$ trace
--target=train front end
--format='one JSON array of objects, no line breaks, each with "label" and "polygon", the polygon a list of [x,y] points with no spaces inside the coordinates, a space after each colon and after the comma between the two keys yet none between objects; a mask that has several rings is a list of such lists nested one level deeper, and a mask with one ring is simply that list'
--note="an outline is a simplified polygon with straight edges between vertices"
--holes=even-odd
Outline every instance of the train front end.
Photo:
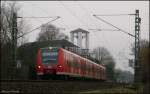
[{"label": "train front end", "polygon": [[38,76],[49,75],[55,75],[57,70],[57,68],[61,67],[59,64],[58,60],[59,56],[59,48],[51,47],[47,47],[49,48],[40,48],[38,52],[37,59],[37,68],[36,66],[37,74]]}]

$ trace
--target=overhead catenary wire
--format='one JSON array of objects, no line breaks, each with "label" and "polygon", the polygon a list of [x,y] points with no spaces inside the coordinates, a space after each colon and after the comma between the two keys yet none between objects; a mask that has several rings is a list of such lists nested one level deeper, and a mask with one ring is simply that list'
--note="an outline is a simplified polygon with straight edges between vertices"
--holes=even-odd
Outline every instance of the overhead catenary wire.
[{"label": "overhead catenary wire", "polygon": [[[32,32],[40,28],[41,28],[42,25],[41,25],[37,27],[28,32],[25,33],[17,37],[18,38],[23,37],[23,36]],[[46,23],[44,24],[48,24],[58,19],[59,18],[61,17],[57,16],[58,17],[54,19],[50,21],[49,21]]]},{"label": "overhead catenary wire", "polygon": [[[87,15],[89,15],[93,14],[93,12],[88,10],[88,9],[84,7],[79,3],[77,1],[78,6],[83,10],[85,11]],[[106,44],[109,45],[110,45],[110,44],[107,39],[107,37],[105,41],[103,39],[101,40],[104,46],[106,46]],[[95,32],[93,32],[94,35],[96,37],[99,39],[99,38],[98,34],[95,34]],[[105,29],[105,31],[110,30],[108,31],[113,31],[109,29]],[[102,32],[102,36],[105,37],[103,33]],[[96,38],[96,40],[98,44],[98,40]],[[92,30],[93,31],[93,29],[89,29],[87,30]],[[94,19],[89,18],[92,20]],[[95,24],[94,22],[93,25]],[[117,30],[112,30],[115,31]],[[102,30],[101,28],[100,30]],[[98,30],[99,30],[99,29],[98,28]],[[103,30],[104,32],[104,29]],[[113,52],[113,49],[112,50]]]},{"label": "overhead catenary wire", "polygon": [[[30,17],[18,17],[18,18],[25,18],[25,19],[28,19],[29,18],[30,19],[31,18],[31,19],[38,19],[38,20],[35,20],[35,21],[39,21],[40,23],[43,23],[39,20],[39,18],[53,18],[57,16],[49,16],[49,17],[33,17],[33,16],[30,16]],[[32,6],[35,6],[33,3]],[[38,7],[39,9],[42,9]],[[42,11],[43,12],[43,10]],[[37,7],[37,6],[36,6]],[[33,8],[32,8],[33,9]]]},{"label": "overhead catenary wire", "polygon": [[[84,7],[78,2],[76,1],[79,7],[86,12],[87,15],[85,16],[93,14],[92,12],[88,10]],[[102,38],[102,41],[103,45],[109,44],[108,41],[104,41]],[[97,34],[93,33],[95,37],[97,37],[99,40],[99,36]],[[91,20],[91,21],[94,20],[89,17]],[[91,23],[94,25],[95,27],[95,23]],[[97,44],[98,42],[97,38],[95,41],[97,41]],[[93,31],[92,29],[88,29],[88,30],[92,30]],[[103,36],[104,38],[104,35]],[[107,43],[106,44],[106,42],[107,42]]]},{"label": "overhead catenary wire", "polygon": [[[91,11],[91,13],[84,7],[78,2],[76,1],[78,5],[82,10],[86,11],[87,14],[93,14]],[[118,31],[118,30],[106,29],[87,29],[90,30],[103,31]],[[122,13],[122,15],[123,15],[123,14]]]},{"label": "overhead catenary wire", "polygon": [[[104,20],[99,17],[97,17],[98,19],[112,26],[116,28],[118,30],[113,30],[114,31],[121,31],[133,37],[135,37],[135,36],[131,34],[126,31],[121,29],[114,25],[113,25],[110,23]],[[104,31],[102,30],[98,29],[100,30],[98,31]],[[96,16],[97,16],[97,15],[96,14]],[[112,31],[112,30],[111,30],[111,31]]]},{"label": "overhead catenary wire", "polygon": [[[34,4],[31,4],[34,6],[38,8],[47,15],[49,15],[49,13],[45,10],[38,6]],[[66,29],[64,28],[58,28],[64,30]],[[42,18],[49,18],[47,17],[39,17]],[[65,26],[67,26],[66,23]],[[52,17],[51,16],[51,18],[52,18]]]},{"label": "overhead catenary wire", "polygon": [[[85,12],[86,12],[87,15],[86,16],[94,13],[91,13],[84,7],[77,1],[76,0],[77,5]],[[92,23],[95,27],[95,23],[92,22]],[[91,20],[91,21],[94,20],[89,17]],[[74,2],[75,2],[75,1],[74,0]],[[90,29],[89,28],[89,30],[90,30]]]},{"label": "overhead catenary wire", "polygon": [[122,32],[127,34],[133,37],[135,37],[135,36],[122,29],[121,29],[114,25],[99,17],[96,16],[98,15],[92,15],[95,17],[105,23],[117,29]]},{"label": "overhead catenary wire", "polygon": [[[111,15],[98,15],[98,16],[126,16],[126,15],[134,15],[134,14],[117,14],[117,15],[116,14],[111,14]],[[98,31],[121,31],[122,29],[119,28],[119,29],[117,28],[116,30],[114,29],[114,30],[111,30],[111,29],[97,29]],[[80,5],[79,5],[84,11],[86,11],[86,9]],[[92,30],[92,29],[89,29],[89,30]],[[96,35],[98,35],[96,34]],[[93,29],[94,30],[94,29]],[[96,30],[96,29],[95,29]],[[95,33],[94,33],[95,34]],[[130,35],[130,34],[129,34]],[[132,36],[132,35],[131,35]],[[134,37],[134,36],[133,37]]]},{"label": "overhead catenary wire", "polygon": [[[89,11],[84,7],[77,1],[76,0],[77,5],[85,12],[86,12],[87,15],[85,16],[89,15],[93,14],[93,13]],[[99,36],[97,34],[93,33],[95,37],[96,36],[98,39]],[[95,23],[92,22],[92,23],[95,27]],[[91,20],[91,21],[94,20],[89,17]],[[98,44],[98,40],[97,39],[94,41],[97,41]],[[89,29],[87,30],[91,30],[93,29]],[[104,40],[103,43],[104,44],[105,44]]]},{"label": "overhead catenary wire", "polygon": [[43,12],[45,12],[43,13],[50,15],[46,12],[48,11],[46,11],[40,7],[34,4],[31,4],[34,6],[38,8]]},{"label": "overhead catenary wire", "polygon": [[[43,9],[40,7],[34,4],[31,4],[41,10],[43,11],[41,12],[43,12],[47,15],[49,15],[47,11],[44,9]],[[64,26],[66,26],[66,28],[70,28],[65,24],[64,22]],[[66,30],[63,28],[58,28],[61,29]],[[48,18],[46,17],[40,17],[43,18]]]},{"label": "overhead catenary wire", "polygon": [[[135,37],[135,36],[129,33],[124,30],[121,29],[114,25],[113,25],[110,23],[106,21],[99,17],[96,16],[119,16],[132,15],[136,15],[134,14],[117,14],[111,15],[113,14],[109,15],[92,15],[94,16],[100,20],[116,28],[117,30],[115,31],[121,31],[133,37]],[[129,59],[128,58],[124,56],[125,59]],[[103,30],[98,30],[101,31]]]},{"label": "overhead catenary wire", "polygon": [[[135,16],[135,14],[103,14],[101,15],[95,15],[98,16],[133,16],[131,15]],[[119,29],[117,30],[113,30],[114,31],[121,31]],[[104,31],[103,28],[102,30],[98,30],[100,31]],[[129,32],[128,34],[130,35]],[[131,34],[131,36],[132,36],[132,35]],[[133,36],[134,38],[134,35]],[[112,31],[112,30],[111,30],[111,31]]]},{"label": "overhead catenary wire", "polygon": [[62,2],[60,1],[62,0],[58,0],[59,2],[70,14],[81,23],[83,24],[81,25],[83,25],[88,28],[90,27],[85,23],[75,14],[74,13],[71,9],[70,9]]},{"label": "overhead catenary wire", "polygon": [[[128,15],[130,16],[130,15],[135,15],[135,14],[107,14],[107,15],[105,15],[103,14],[103,15],[98,15],[98,16],[127,16]],[[96,31],[120,31],[120,29],[115,29],[113,30],[113,29],[89,29],[89,30],[96,30]],[[85,8],[80,3],[78,3],[78,1],[76,1],[78,5],[82,9],[87,12],[87,14],[92,14]],[[95,36],[98,36],[95,34]],[[93,14],[93,13],[92,13]]]},{"label": "overhead catenary wire", "polygon": [[88,30],[92,30],[103,31],[120,31],[118,30],[107,29],[90,29]]},{"label": "overhead catenary wire", "polygon": [[[122,16],[131,15],[135,15],[133,14],[112,14],[110,15],[99,15],[102,16]],[[121,31],[119,29],[115,30],[114,28],[114,30],[110,29],[88,29],[91,30],[104,31]],[[82,6],[81,5],[81,4],[77,2],[80,8],[81,8],[85,11],[88,13],[86,14],[90,14],[88,10]],[[96,37],[98,35],[94,33]],[[109,44],[111,43],[108,43],[106,40],[107,44]],[[104,35],[103,36],[104,38]],[[104,41],[104,43],[105,43],[105,42]]]},{"label": "overhead catenary wire", "polygon": [[[61,18],[59,16],[55,16],[43,17],[32,17],[34,16],[26,17],[22,17],[18,16],[17,18],[20,18],[31,19],[29,18],[33,19],[46,18],[52,18],[56,17]],[[20,38],[27,34],[32,32],[37,29],[38,29],[43,25],[40,25],[40,26],[34,29],[32,29],[32,30],[21,35],[17,35],[19,36],[16,38]],[[46,23],[47,24],[53,21],[57,20],[57,18],[51,21]],[[43,23],[39,20],[35,20],[36,21],[40,21],[38,22]],[[34,6],[33,3],[32,5]]]},{"label": "overhead catenary wire", "polygon": [[52,16],[50,17],[16,17],[19,18],[38,18],[36,19],[41,18],[53,18],[57,16]]},{"label": "overhead catenary wire", "polygon": [[131,15],[129,16],[134,15],[136,14],[103,14],[101,15],[95,15],[98,16],[124,16]]}]

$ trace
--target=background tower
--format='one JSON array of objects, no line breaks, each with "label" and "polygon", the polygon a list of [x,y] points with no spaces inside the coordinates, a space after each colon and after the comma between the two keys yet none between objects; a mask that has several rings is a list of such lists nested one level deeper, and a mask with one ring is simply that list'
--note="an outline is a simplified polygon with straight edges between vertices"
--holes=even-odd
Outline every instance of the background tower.
[{"label": "background tower", "polygon": [[[82,53],[85,54],[87,54],[89,49],[89,32],[85,30],[79,28],[79,29],[74,30],[70,32],[71,40],[71,42],[75,44],[75,37],[77,40],[77,46],[78,46],[82,49]],[[83,46],[83,39],[85,39],[85,43]],[[85,47],[86,48],[83,47],[84,45]]]}]

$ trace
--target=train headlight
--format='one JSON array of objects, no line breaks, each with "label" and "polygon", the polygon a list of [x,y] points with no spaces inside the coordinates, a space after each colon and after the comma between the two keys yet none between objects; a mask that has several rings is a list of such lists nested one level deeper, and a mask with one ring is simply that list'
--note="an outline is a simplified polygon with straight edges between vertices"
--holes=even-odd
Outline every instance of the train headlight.
[{"label": "train headlight", "polygon": [[52,47],[49,47],[50,50],[52,50]]},{"label": "train headlight", "polygon": [[41,67],[39,64],[38,68],[40,69]]},{"label": "train headlight", "polygon": [[58,65],[58,68],[62,68],[62,66],[60,65]]}]

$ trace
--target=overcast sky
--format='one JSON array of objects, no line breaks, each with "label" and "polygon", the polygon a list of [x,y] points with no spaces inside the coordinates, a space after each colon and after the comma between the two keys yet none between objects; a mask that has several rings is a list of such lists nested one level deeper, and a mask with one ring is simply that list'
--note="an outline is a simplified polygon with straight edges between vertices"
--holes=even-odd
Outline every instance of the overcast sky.
[{"label": "overcast sky", "polygon": [[[39,17],[56,16],[60,16],[61,18],[51,23],[60,28],[65,28],[65,30],[61,30],[61,31],[69,36],[69,32],[74,29],[81,28],[90,32],[90,49],[100,46],[106,47],[108,49],[115,59],[116,63],[116,68],[120,68],[124,70],[128,70],[133,71],[132,69],[128,67],[128,62],[127,58],[133,58],[128,54],[130,54],[131,44],[132,43],[134,42],[134,38],[126,34],[119,31],[101,31],[87,30],[90,29],[116,29],[104,23],[92,16],[94,14],[98,15],[109,14],[134,14],[136,9],[139,9],[140,17],[142,18],[141,29],[141,38],[144,39],[149,39],[149,2],[147,1],[23,1],[19,1],[20,6],[21,4],[21,9],[19,12],[19,16],[28,17]],[[116,26],[132,34],[134,34],[134,22],[135,17],[133,16],[126,15],[124,16],[101,16],[101,19],[102,18]],[[43,19],[26,19],[26,20],[30,26],[31,30],[42,24],[52,20],[52,18],[47,18]],[[29,42],[35,41],[37,37],[40,30],[37,30],[27,35]]]}]

